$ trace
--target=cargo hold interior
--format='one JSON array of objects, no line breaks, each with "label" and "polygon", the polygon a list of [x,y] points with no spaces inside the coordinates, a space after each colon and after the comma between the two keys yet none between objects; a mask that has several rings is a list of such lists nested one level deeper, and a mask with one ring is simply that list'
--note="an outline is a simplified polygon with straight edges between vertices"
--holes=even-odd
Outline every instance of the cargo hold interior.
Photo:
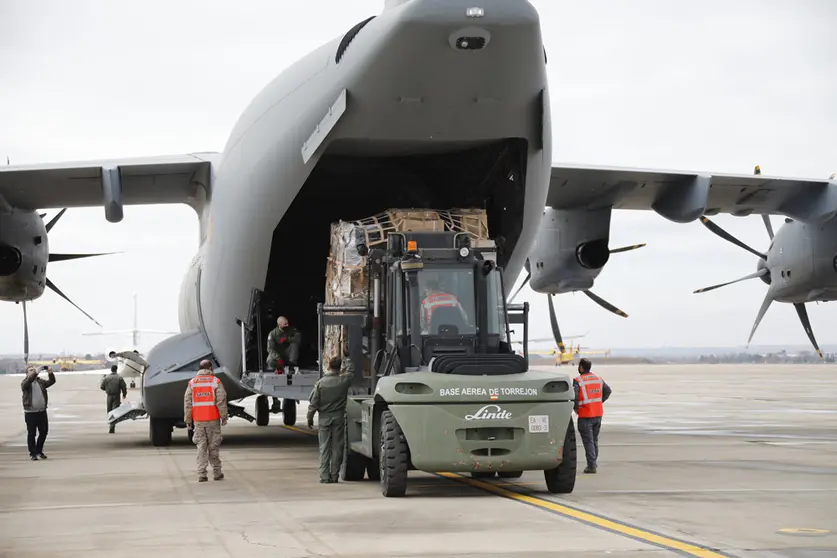
[{"label": "cargo hold interior", "polygon": [[[352,146],[342,145],[339,154],[328,150],[322,157],[274,232],[261,312],[263,345],[278,316],[283,315],[302,332],[299,366],[316,368],[317,352],[317,303],[325,301],[326,266],[329,253],[331,224],[339,220],[348,221],[360,220],[393,208],[437,209],[478,208],[486,211],[490,238],[497,243],[499,264],[504,266],[519,237],[522,228],[527,154],[526,140],[509,139],[475,146],[453,146],[442,152],[413,155],[369,156],[359,152],[350,154]],[[374,146],[364,142],[363,151]]]}]

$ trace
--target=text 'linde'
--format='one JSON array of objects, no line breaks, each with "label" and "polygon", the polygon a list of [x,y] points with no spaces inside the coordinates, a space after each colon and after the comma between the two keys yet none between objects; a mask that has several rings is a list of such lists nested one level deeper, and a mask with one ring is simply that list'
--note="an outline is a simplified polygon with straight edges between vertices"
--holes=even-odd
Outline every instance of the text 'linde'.
[{"label": "text 'linde'", "polygon": [[504,419],[509,419],[513,416],[511,413],[503,409],[497,405],[486,405],[478,410],[476,413],[467,415],[463,418],[467,420],[481,420]]}]

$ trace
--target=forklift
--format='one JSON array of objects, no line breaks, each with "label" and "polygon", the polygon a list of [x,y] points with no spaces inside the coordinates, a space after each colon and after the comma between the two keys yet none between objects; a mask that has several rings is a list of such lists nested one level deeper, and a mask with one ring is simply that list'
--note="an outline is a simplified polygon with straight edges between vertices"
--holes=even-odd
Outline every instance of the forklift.
[{"label": "forklift", "polygon": [[[329,360],[323,349],[326,326],[344,326],[350,355],[358,373],[347,407],[345,456],[340,475],[344,481],[379,480],[384,497],[397,497],[406,494],[408,471],[468,473],[475,478],[518,478],[526,470],[542,470],[550,493],[571,493],[576,478],[576,441],[572,415],[574,395],[569,375],[528,369],[528,304],[506,305],[502,268],[497,265],[494,242],[481,240],[473,247],[469,234],[450,231],[389,233],[382,248],[365,246],[362,231],[356,230],[358,254],[365,257],[370,279],[365,304],[350,306],[318,304],[320,364]],[[511,350],[509,323],[523,325],[523,356]]]}]

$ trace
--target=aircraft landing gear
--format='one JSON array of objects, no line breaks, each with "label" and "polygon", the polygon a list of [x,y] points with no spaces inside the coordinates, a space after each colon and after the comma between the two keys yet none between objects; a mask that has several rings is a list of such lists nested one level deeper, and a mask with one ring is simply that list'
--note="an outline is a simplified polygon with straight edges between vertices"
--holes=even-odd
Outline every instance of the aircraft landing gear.
[{"label": "aircraft landing gear", "polygon": [[152,445],[156,447],[165,447],[171,445],[174,424],[172,420],[163,418],[155,418],[151,417],[149,420],[149,435]]},{"label": "aircraft landing gear", "polygon": [[297,408],[296,401],[291,399],[283,399],[282,404],[283,423],[287,426],[292,426],[296,424]]},{"label": "aircraft landing gear", "polygon": [[269,424],[270,411],[268,404],[268,397],[265,395],[259,395],[256,399],[256,403],[255,407],[256,411],[256,424],[259,426],[265,426]]},{"label": "aircraft landing gear", "polygon": [[134,380],[131,380],[129,386],[131,389],[135,389],[136,388],[136,384]]}]

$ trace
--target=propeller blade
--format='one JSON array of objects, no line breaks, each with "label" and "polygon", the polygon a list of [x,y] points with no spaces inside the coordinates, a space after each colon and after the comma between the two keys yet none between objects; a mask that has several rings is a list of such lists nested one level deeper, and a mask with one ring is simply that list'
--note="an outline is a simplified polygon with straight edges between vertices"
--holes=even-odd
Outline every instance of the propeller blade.
[{"label": "propeller blade", "polygon": [[83,254],[49,254],[48,262],[57,262],[77,259],[107,255],[116,254],[120,252],[114,252],[112,253],[105,253]]},{"label": "propeller blade", "polygon": [[760,323],[773,300],[769,290],[763,302],[751,331],[748,341],[747,345],[748,347],[752,339],[756,330]]},{"label": "propeller blade", "polygon": [[767,214],[762,214],[762,218],[767,230],[770,240],[773,240],[774,236],[774,232],[770,218],[771,217]]},{"label": "propeller blade", "polygon": [[593,293],[588,290],[581,291],[599,305],[609,311],[619,316],[627,318],[628,316],[625,312],[619,309]]},{"label": "propeller blade", "polygon": [[725,286],[739,282],[751,279],[760,277],[766,275],[768,272],[767,268],[762,268],[756,272],[735,280],[720,284],[714,285],[709,287],[703,288],[693,291],[693,294],[696,294],[706,292]]},{"label": "propeller blade", "polygon": [[74,306],[86,316],[100,327],[102,327],[102,325],[78,306],[56,287],[52,281],[48,277],[46,280],[47,286],[57,294]]},{"label": "propeller blade", "polygon": [[795,303],[794,306],[796,310],[805,331],[811,343],[822,360],[824,359],[822,352],[820,349],[814,336],[812,328],[808,317],[807,310],[804,303]]},{"label": "propeller blade", "polygon": [[704,216],[701,216],[700,219],[704,226],[715,234],[731,243],[740,247],[765,260],[768,259],[766,255],[755,250],[734,237]]},{"label": "propeller blade", "polygon": [[646,242],[641,244],[627,246],[609,250],[610,254],[625,252],[641,248],[646,246]]},{"label": "propeller blade", "polygon": [[46,231],[50,233],[51,230],[57,222],[63,215],[66,211],[68,209],[64,208],[53,218],[47,223],[46,227]]},{"label": "propeller blade", "polygon": [[551,293],[547,295],[550,320],[554,339],[562,355],[565,351],[565,347],[560,332],[556,316]]},{"label": "propeller blade", "polygon": [[26,301],[21,302],[23,306],[24,328],[24,357],[25,365],[28,366],[29,358],[29,342],[28,319],[26,305]]},{"label": "propeller blade", "polygon": [[514,299],[525,286],[529,281],[531,277],[531,273],[528,273],[524,281],[514,294],[510,298],[508,302],[509,303],[511,303]]}]

